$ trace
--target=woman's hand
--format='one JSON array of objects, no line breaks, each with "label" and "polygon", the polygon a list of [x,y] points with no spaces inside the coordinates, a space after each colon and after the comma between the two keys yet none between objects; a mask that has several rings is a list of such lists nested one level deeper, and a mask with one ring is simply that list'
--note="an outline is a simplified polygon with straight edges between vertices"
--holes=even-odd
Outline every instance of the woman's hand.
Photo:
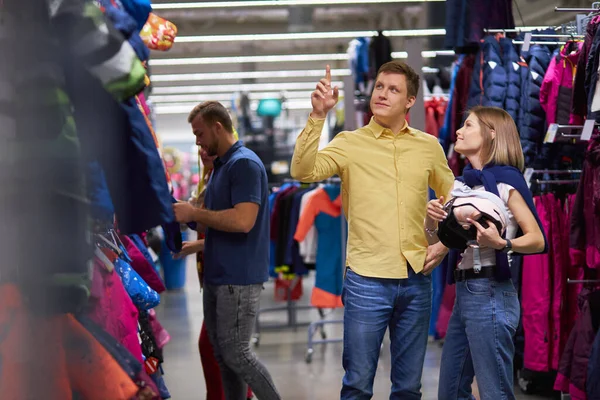
[{"label": "woman's hand", "polygon": [[181,259],[191,255],[195,254],[204,250],[204,239],[200,239],[202,240],[198,240],[191,242],[183,242],[182,246],[182,250],[178,253],[174,254],[174,259]]},{"label": "woman's hand", "polygon": [[444,200],[443,196],[438,199],[435,199],[428,202],[427,207],[427,217],[432,221],[441,222],[447,218],[447,214],[444,210]]},{"label": "woman's hand", "polygon": [[491,248],[497,250],[503,249],[506,245],[506,240],[502,239],[495,225],[488,221],[486,221],[488,226],[486,227],[475,221],[467,217],[468,222],[475,226],[478,232],[477,235],[477,242],[480,247],[484,247]]}]

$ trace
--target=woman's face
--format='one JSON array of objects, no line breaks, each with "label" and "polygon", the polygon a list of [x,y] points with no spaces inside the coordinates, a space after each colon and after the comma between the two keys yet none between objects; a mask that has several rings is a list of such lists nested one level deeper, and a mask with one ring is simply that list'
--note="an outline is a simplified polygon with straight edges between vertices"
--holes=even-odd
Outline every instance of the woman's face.
[{"label": "woman's face", "polygon": [[483,137],[479,121],[475,114],[471,113],[465,122],[463,127],[456,132],[457,138],[454,149],[458,153],[467,157],[477,155],[481,152],[483,145]]},{"label": "woman's face", "polygon": [[213,169],[213,163],[217,155],[213,156],[209,156],[207,151],[204,148],[200,147],[199,154],[203,166],[208,169]]}]

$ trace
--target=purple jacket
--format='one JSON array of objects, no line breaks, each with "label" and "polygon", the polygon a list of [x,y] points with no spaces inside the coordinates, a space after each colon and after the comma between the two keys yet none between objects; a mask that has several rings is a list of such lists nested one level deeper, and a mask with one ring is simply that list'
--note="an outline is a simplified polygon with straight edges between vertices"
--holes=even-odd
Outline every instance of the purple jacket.
[{"label": "purple jacket", "polygon": [[561,50],[558,56],[554,57],[551,61],[543,81],[540,92],[540,102],[542,107],[546,112],[548,124],[554,123],[567,124],[583,124],[583,118],[578,115],[571,114],[573,90],[573,82],[577,67],[578,61],[582,51],[583,46],[583,42],[568,42]]},{"label": "purple jacket", "polygon": [[597,139],[591,142],[586,153],[574,206],[574,210],[570,222],[570,247],[586,252],[586,263],[589,268],[593,268],[600,269],[600,140]]},{"label": "purple jacket", "polygon": [[560,362],[557,376],[554,387],[555,390],[571,394],[572,399],[586,399],[586,392],[587,370],[594,340],[596,336],[592,322],[590,299],[590,290],[583,290],[580,296],[580,306],[581,310],[580,317],[571,333]]}]

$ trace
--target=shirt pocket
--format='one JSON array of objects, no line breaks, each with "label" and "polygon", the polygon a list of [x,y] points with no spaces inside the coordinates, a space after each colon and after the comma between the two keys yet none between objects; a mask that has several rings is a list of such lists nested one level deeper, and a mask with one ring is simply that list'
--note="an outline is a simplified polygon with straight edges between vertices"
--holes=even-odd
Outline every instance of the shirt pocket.
[{"label": "shirt pocket", "polygon": [[422,156],[408,157],[401,162],[401,171],[400,175],[401,183],[405,185],[407,189],[420,193],[427,193],[429,186],[429,177],[432,171],[431,161],[428,158],[421,155]]}]

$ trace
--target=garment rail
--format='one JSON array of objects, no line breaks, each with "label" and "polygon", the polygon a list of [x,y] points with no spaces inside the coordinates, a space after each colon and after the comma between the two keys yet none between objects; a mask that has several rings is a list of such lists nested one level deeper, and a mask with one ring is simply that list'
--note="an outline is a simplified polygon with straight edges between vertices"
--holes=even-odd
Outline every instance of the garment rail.
[{"label": "garment rail", "polygon": [[600,12],[600,8],[573,8],[555,7],[554,11],[557,12],[565,12],[584,13],[589,13]]},{"label": "garment rail", "polygon": [[[287,289],[287,297],[285,305],[272,307],[262,308],[257,311],[257,316],[255,322],[255,331],[251,341],[256,347],[260,346],[260,336],[262,331],[274,331],[291,328],[295,330],[300,327],[308,326],[313,335],[319,330],[321,335],[322,340],[318,341],[313,341],[313,343],[329,342],[323,326],[327,323],[334,323],[334,321],[325,321],[327,314],[324,309],[318,308],[311,305],[298,305],[296,300],[292,300],[292,289],[299,278],[295,278]],[[287,315],[287,320],[285,323],[275,324],[271,323],[262,325],[260,321],[260,316],[269,313],[279,313],[284,311]],[[318,322],[299,321],[298,316],[298,311],[309,311],[317,309],[320,318]],[[341,184],[341,179],[336,176],[322,181],[319,183],[330,184]],[[285,178],[282,183],[301,183],[291,178]],[[272,190],[275,185],[270,185]],[[338,341],[336,338],[330,341]]]},{"label": "garment rail", "polygon": [[579,183],[579,180],[574,179],[572,180],[535,180],[535,183],[538,184],[570,184]]},{"label": "garment rail", "polygon": [[568,279],[567,282],[569,284],[579,284],[584,283],[600,284],[600,279],[596,279],[580,280],[574,280]]},{"label": "garment rail", "polygon": [[[342,343],[344,338],[336,338],[330,339],[326,337],[324,330],[324,325],[343,325],[343,319],[337,320],[326,320],[322,316],[321,320],[311,323],[308,328],[308,338],[305,359],[306,363],[311,363],[314,352],[314,345],[318,344],[337,343]],[[342,237],[341,244],[341,258],[342,262],[341,268],[345,271],[346,264],[347,225],[345,215],[343,209],[340,218],[341,222],[341,233]],[[338,177],[332,177],[325,181],[325,183],[337,183],[341,184],[341,179]],[[321,339],[314,340],[314,336],[318,329],[321,331]]]}]

